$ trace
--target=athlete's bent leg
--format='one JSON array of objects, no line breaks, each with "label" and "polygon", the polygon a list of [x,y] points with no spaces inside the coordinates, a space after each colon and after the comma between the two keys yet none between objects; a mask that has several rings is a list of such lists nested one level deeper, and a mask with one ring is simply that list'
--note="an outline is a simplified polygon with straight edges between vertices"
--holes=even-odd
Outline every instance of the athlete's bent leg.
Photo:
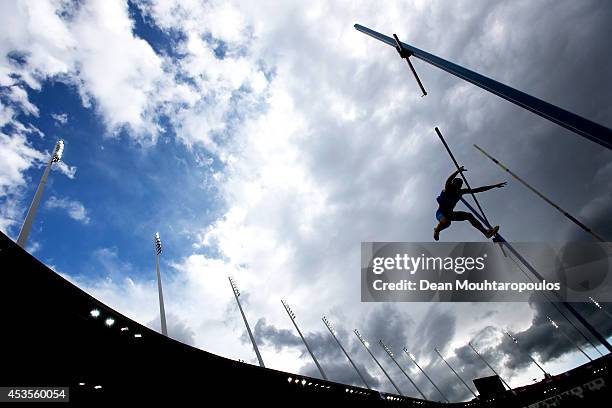
[{"label": "athlete's bent leg", "polygon": [[486,236],[488,236],[489,230],[484,227],[471,213],[461,211],[457,211],[452,213],[452,221],[469,221],[472,225]]}]

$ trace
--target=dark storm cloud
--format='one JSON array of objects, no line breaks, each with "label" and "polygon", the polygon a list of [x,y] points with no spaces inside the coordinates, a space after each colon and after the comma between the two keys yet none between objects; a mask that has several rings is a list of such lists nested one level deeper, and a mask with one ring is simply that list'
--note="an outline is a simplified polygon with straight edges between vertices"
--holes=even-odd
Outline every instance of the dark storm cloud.
[{"label": "dark storm cloud", "polygon": [[423,349],[428,355],[436,347],[443,346],[453,339],[455,332],[456,317],[451,313],[440,308],[432,307],[427,318],[422,320],[415,332],[410,349],[418,357]]},{"label": "dark storm cloud", "polygon": [[[582,336],[576,330],[550,303],[537,303],[531,304],[536,313],[530,327],[525,331],[513,334],[519,342],[518,347],[506,337],[500,346],[510,358],[506,364],[510,368],[515,369],[530,363],[525,353],[535,356],[537,361],[544,363],[555,360],[568,352],[577,352],[574,341],[593,358],[598,357],[599,353],[592,349],[591,342],[603,350],[603,346],[573,318],[569,311],[562,304],[557,304],[558,308],[578,326],[589,339],[590,343]],[[612,335],[612,320],[590,303],[573,303],[572,306],[584,317],[606,338]],[[550,316],[560,327],[555,330],[545,316]],[[563,330],[572,340],[568,340],[563,334]]]},{"label": "dark storm cloud", "polygon": [[255,341],[262,344],[273,346],[276,351],[280,351],[284,347],[293,347],[303,345],[298,335],[294,334],[293,331],[286,329],[278,329],[274,326],[267,323],[265,318],[260,318],[257,322],[254,328],[254,332]]},{"label": "dark storm cloud", "polygon": [[[472,148],[475,142],[560,205],[605,236],[612,237],[612,219],[608,216],[612,207],[612,153],[598,145],[418,60],[414,63],[430,95],[422,99],[406,67],[391,48],[381,44],[368,62],[357,66],[342,55],[329,55],[303,22],[297,21],[284,41],[302,44],[301,53],[278,47],[291,53],[291,71],[300,81],[300,88],[292,90],[297,110],[311,114],[308,137],[300,139],[300,150],[316,182],[327,190],[328,207],[314,235],[304,238],[296,230],[287,232],[288,240],[300,248],[296,269],[314,277],[329,270],[329,265],[344,265],[347,252],[354,251],[355,237],[374,237],[379,240],[431,240],[436,197],[453,165],[432,130],[439,125],[460,163],[469,168],[468,176],[473,186],[508,180],[508,187],[479,197],[488,215],[510,241],[587,240],[588,236]],[[609,40],[612,36],[612,16],[605,2],[548,1],[513,3],[484,1],[442,6],[433,2],[415,22],[404,27],[370,26],[387,34],[394,31],[406,33],[405,41],[607,126],[612,126],[612,59],[609,52]],[[479,330],[458,347],[450,351],[451,342],[456,345],[457,316],[469,307],[456,303],[450,312],[435,304],[424,314],[411,314],[411,304],[377,305],[355,325],[370,342],[372,352],[405,392],[415,396],[414,391],[376,342],[382,338],[398,356],[406,345],[451,401],[472,396],[433,352],[434,346],[449,354],[449,362],[473,389],[472,379],[493,374],[466,344],[469,339],[496,369],[504,369],[504,376],[517,377],[532,363],[524,352],[532,353],[544,364],[574,350],[572,344],[548,327],[542,305],[533,303],[535,317],[526,331],[516,333],[521,349],[498,333],[506,324],[525,323],[522,315]],[[340,363],[343,357],[332,339],[323,334],[304,333],[331,378],[351,378],[351,367]],[[304,352],[300,339],[291,330],[277,329],[260,319],[255,327],[256,337],[275,348],[298,347]],[[348,328],[339,337],[353,358],[384,387],[392,392],[387,380]],[[354,102],[360,115],[357,124],[340,121],[325,99],[333,91]],[[481,239],[467,225],[458,225],[444,232],[443,241]],[[403,358],[401,363],[427,395],[437,399],[434,388]],[[592,310],[585,315],[603,332],[610,335],[610,324]],[[502,315],[485,303],[475,319]],[[316,367],[309,361],[301,370],[318,377]],[[321,250],[321,237],[335,237],[333,244]],[[555,314],[554,319],[567,330],[571,329]],[[376,40],[358,37],[365,44]]]},{"label": "dark storm cloud", "polygon": [[[326,332],[308,332],[303,335],[329,378],[335,381],[358,386],[363,386],[362,381],[331,336]],[[285,347],[294,348],[302,353],[301,357],[309,361],[299,370],[305,375],[317,378],[321,377],[317,367],[313,363],[301,339],[290,330],[277,328],[269,324],[262,318],[255,324],[254,337],[259,344],[271,346],[278,352]],[[370,386],[379,387],[379,380],[369,374],[368,369],[358,361],[353,360]],[[348,333],[340,329],[337,336],[342,343],[349,344]],[[245,343],[249,340],[245,332],[241,338]]]}]

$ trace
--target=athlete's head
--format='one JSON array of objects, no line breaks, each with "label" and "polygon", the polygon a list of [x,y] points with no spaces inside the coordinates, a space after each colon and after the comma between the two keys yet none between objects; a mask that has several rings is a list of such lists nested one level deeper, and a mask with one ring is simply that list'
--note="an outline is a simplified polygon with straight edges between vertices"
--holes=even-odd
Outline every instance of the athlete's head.
[{"label": "athlete's head", "polygon": [[453,178],[452,184],[456,189],[460,189],[462,186],[463,182],[461,178],[455,178],[454,180]]}]

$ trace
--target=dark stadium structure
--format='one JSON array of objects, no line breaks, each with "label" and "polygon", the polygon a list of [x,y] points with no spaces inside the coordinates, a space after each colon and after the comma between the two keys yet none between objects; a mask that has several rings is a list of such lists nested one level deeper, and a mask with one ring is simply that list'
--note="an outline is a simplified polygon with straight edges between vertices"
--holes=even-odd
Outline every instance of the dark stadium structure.
[{"label": "dark stadium structure", "polygon": [[1,307],[3,348],[0,366],[0,387],[59,386],[69,387],[70,402],[88,404],[110,402],[178,402],[182,401],[232,403],[247,401],[261,404],[320,403],[360,403],[423,407],[495,407],[593,406],[610,395],[610,355],[537,383],[509,391],[495,393],[466,402],[449,404],[412,398],[284,372],[227,359],[170,339],[124,316],[81,290],[34,258],[5,235],[0,232],[0,260],[2,279]]}]

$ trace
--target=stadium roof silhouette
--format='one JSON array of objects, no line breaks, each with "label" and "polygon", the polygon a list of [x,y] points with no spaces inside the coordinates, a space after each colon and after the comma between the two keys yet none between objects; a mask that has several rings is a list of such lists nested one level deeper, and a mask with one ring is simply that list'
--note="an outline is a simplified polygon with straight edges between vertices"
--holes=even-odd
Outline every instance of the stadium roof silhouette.
[{"label": "stadium roof silhouette", "polygon": [[115,401],[152,402],[226,400],[230,402],[246,401],[275,404],[300,403],[341,403],[362,402],[424,407],[455,406],[460,407],[491,406],[525,406],[551,398],[570,403],[578,399],[582,404],[609,395],[609,355],[554,377],[488,399],[480,398],[468,402],[448,404],[396,395],[259,367],[215,355],[168,338],[126,317],[86,293],[38,261],[6,236],[0,232],[0,259],[2,277],[1,312],[3,328],[3,352],[0,374],[0,386],[55,386],[70,387],[70,401],[94,403]]}]

